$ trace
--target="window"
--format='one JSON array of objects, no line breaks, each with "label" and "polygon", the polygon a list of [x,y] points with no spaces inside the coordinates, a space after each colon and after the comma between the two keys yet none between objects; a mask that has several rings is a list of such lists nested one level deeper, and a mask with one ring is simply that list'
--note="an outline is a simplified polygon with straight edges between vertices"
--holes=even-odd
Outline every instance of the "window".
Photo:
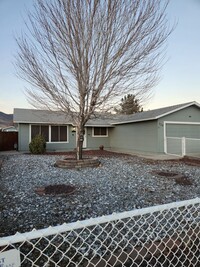
[{"label": "window", "polygon": [[103,136],[101,137],[106,136],[107,138],[108,134],[108,128],[106,127],[94,127],[93,130],[93,136]]},{"label": "window", "polygon": [[31,125],[31,139],[32,139],[37,135],[39,134],[44,136],[46,142],[50,141],[49,140],[49,126],[45,125]]},{"label": "window", "polygon": [[61,125],[56,126],[52,125],[53,126],[45,125],[31,125],[31,140],[37,135],[39,134],[44,136],[46,142],[66,142],[68,141],[67,132],[67,126],[59,126]]},{"label": "window", "polygon": [[50,141],[49,140],[49,126],[41,126],[41,135],[43,135],[45,139],[46,142]]},{"label": "window", "polygon": [[66,142],[67,140],[67,126],[51,126],[51,142]]}]

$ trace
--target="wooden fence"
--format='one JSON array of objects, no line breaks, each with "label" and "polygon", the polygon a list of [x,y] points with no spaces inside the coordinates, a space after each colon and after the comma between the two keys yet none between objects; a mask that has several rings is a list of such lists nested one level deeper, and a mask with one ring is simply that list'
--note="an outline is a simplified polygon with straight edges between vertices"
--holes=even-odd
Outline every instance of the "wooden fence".
[{"label": "wooden fence", "polygon": [[0,132],[0,151],[4,151],[13,150],[17,149],[18,145],[18,132]]}]

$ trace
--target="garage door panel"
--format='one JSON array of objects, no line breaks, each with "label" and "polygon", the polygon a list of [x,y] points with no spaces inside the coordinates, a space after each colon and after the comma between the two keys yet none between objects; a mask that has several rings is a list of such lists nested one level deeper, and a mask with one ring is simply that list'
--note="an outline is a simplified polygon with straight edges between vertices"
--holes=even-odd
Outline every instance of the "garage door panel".
[{"label": "garage door panel", "polygon": [[184,124],[173,122],[166,122],[166,127],[165,138],[166,136],[165,150],[167,154],[181,155],[181,156],[185,155],[194,154],[200,153],[200,124],[182,123]]},{"label": "garage door panel", "polygon": [[174,124],[167,124],[166,129],[166,136],[169,137],[180,137],[193,138],[200,139],[200,125],[196,125]]}]

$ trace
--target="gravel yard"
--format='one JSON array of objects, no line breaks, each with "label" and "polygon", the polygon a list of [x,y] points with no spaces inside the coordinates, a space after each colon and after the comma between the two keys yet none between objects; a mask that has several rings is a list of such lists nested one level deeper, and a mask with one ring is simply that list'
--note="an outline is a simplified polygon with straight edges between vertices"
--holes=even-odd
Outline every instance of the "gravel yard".
[{"label": "gravel yard", "polygon": [[[31,231],[34,228],[38,229],[61,224],[109,214],[161,204],[193,198],[200,197],[200,168],[197,166],[190,166],[180,161],[152,161],[133,156],[104,153],[100,158],[101,164],[98,168],[72,169],[62,169],[54,167],[55,160],[64,157],[60,155],[34,155],[24,154],[4,156],[0,177],[0,236],[4,236],[21,232]],[[41,196],[36,193],[34,189],[55,184],[63,184],[75,186],[76,190],[71,194],[63,196]],[[171,172],[184,175],[190,183],[183,185],[179,184],[172,176],[164,177],[156,174],[158,171],[162,173]]]}]

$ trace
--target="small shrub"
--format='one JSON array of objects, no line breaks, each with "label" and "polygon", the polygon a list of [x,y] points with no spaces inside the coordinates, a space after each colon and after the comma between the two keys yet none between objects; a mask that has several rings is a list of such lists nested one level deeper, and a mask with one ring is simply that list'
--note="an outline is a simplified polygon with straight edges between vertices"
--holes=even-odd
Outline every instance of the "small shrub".
[{"label": "small shrub", "polygon": [[40,135],[36,135],[32,140],[30,144],[29,145],[29,149],[32,154],[43,154],[46,150],[46,142],[44,136]]}]

